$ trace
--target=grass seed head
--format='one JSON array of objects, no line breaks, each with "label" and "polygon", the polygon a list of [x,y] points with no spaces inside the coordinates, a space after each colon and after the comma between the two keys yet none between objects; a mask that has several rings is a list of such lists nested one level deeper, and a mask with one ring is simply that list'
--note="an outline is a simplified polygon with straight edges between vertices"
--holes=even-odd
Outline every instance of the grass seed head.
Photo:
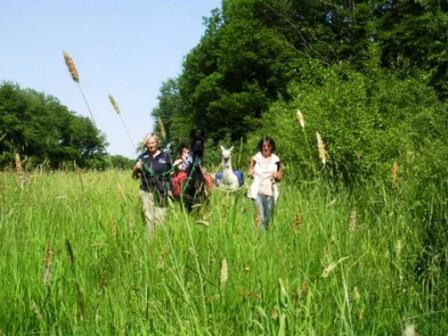
[{"label": "grass seed head", "polygon": [[157,267],[159,270],[163,270],[165,267],[165,256],[163,252],[162,252],[159,257],[158,260]]},{"label": "grass seed head", "polygon": [[355,208],[353,209],[352,210],[350,216],[349,231],[354,232],[356,231],[358,223],[357,216],[357,212]]},{"label": "grass seed head", "polygon": [[24,174],[24,170],[23,168],[21,159],[19,154],[17,152],[15,155],[15,171],[17,176],[22,176]]},{"label": "grass seed head", "polygon": [[239,294],[245,298],[252,298],[258,300],[262,299],[261,298],[261,293],[256,291],[243,291]]},{"label": "grass seed head", "polygon": [[307,297],[310,290],[308,286],[308,280],[307,282],[305,278],[300,286],[300,293],[299,291],[300,297]]},{"label": "grass seed head", "polygon": [[415,328],[415,325],[413,324],[407,324],[403,332],[403,336],[416,336],[420,335],[416,332]]},{"label": "grass seed head", "polygon": [[330,263],[323,271],[321,275],[322,278],[326,278],[333,272],[337,265],[334,261],[333,263]]},{"label": "grass seed head", "polygon": [[79,83],[79,74],[75,65],[75,64],[72,59],[67,52],[63,52],[64,56],[65,62],[67,66],[69,72],[72,78],[75,82]]},{"label": "grass seed head", "polygon": [[338,264],[339,264],[343,261],[349,258],[350,257],[346,256],[339,259],[338,261],[330,263],[323,271],[321,275],[321,277],[326,278],[334,271]]},{"label": "grass seed head", "polygon": [[398,177],[398,173],[399,169],[398,164],[395,160],[392,165],[391,172],[391,181],[393,185],[396,185]]},{"label": "grass seed head", "polygon": [[358,287],[354,287],[353,294],[354,299],[357,304],[359,304],[360,300],[361,300],[361,296],[359,292]]},{"label": "grass seed head", "polygon": [[115,238],[117,234],[117,223],[114,217],[111,221],[111,230],[113,238]]},{"label": "grass seed head", "polygon": [[217,301],[221,299],[221,295],[220,294],[216,294],[214,295],[208,296],[207,298],[207,302],[213,302]]},{"label": "grass seed head", "polygon": [[39,321],[43,322],[44,320],[43,316],[39,307],[33,299],[31,302],[31,305],[32,309]]},{"label": "grass seed head", "polygon": [[327,161],[327,158],[328,154],[326,150],[325,145],[319,132],[316,132],[317,145],[318,147],[319,157],[323,165],[325,165]]},{"label": "grass seed head", "polygon": [[255,214],[254,223],[257,228],[259,228],[261,224],[261,209],[258,207],[256,207],[255,210]]},{"label": "grass seed head", "polygon": [[224,257],[221,263],[220,277],[220,281],[221,287],[223,287],[227,284],[228,278],[228,267],[226,259]]},{"label": "grass seed head", "polygon": [[52,258],[53,254],[50,241],[47,241],[46,244],[45,248],[44,263],[44,275],[43,280],[44,286],[48,286],[51,281],[52,271]]},{"label": "grass seed head", "polygon": [[111,103],[113,107],[117,114],[120,114],[120,109],[118,105],[113,96],[109,94],[108,96]]},{"label": "grass seed head", "polygon": [[302,113],[299,109],[297,109],[296,116],[299,123],[303,130],[305,128],[305,124],[304,117]]},{"label": "grass seed head", "polygon": [[159,117],[158,120],[158,126],[160,133],[162,139],[166,141],[166,133],[163,121],[161,117]]},{"label": "grass seed head", "polygon": [[297,231],[301,228],[303,223],[302,216],[300,210],[297,210],[295,214],[294,219],[293,225],[295,230]]}]

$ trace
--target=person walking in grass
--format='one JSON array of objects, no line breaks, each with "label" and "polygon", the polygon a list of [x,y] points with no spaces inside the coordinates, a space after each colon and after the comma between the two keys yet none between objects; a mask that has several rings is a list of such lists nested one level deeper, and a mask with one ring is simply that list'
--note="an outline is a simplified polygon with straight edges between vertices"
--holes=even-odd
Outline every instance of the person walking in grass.
[{"label": "person walking in grass", "polygon": [[193,158],[188,147],[182,145],[180,152],[180,157],[174,161],[173,166],[176,172],[176,176],[172,178],[172,189],[174,197],[181,197],[182,190],[184,182],[187,180],[190,169],[193,164]]},{"label": "person walking in grass", "polygon": [[253,199],[255,205],[257,222],[262,230],[267,230],[274,211],[274,206],[279,195],[278,187],[276,183],[282,179],[283,175],[279,157],[274,153],[276,149],[274,140],[270,137],[265,136],[259,141],[258,148],[259,151],[253,156],[248,171],[248,176],[253,178],[252,182],[248,190],[248,197]]},{"label": "person walking in grass", "polygon": [[145,152],[139,155],[134,167],[132,176],[136,179],[140,179],[140,195],[142,202],[144,214],[148,231],[148,235],[152,233],[156,225],[160,224],[163,220],[165,214],[169,196],[171,192],[170,183],[170,176],[172,165],[169,153],[161,151],[159,138],[154,134],[150,134],[145,137],[144,142],[146,148]]}]

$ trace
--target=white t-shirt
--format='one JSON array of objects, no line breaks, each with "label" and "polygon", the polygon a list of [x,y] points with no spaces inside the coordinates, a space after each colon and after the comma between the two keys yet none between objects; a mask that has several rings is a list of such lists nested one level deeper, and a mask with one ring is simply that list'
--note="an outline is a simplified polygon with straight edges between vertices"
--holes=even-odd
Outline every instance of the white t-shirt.
[{"label": "white t-shirt", "polygon": [[275,201],[277,200],[279,193],[278,188],[272,175],[272,174],[278,170],[278,164],[280,160],[278,156],[272,153],[269,162],[266,162],[261,153],[259,152],[251,158],[255,161],[253,177],[253,181],[248,191],[248,197],[255,199],[258,194],[268,196],[273,196]]}]

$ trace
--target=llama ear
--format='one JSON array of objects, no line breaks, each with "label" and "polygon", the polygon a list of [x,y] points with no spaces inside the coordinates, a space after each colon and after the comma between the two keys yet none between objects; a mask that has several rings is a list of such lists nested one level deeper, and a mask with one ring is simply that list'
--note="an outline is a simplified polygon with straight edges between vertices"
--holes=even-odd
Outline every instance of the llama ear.
[{"label": "llama ear", "polygon": [[221,151],[225,151],[225,149],[221,144],[220,147]]},{"label": "llama ear", "polygon": [[232,151],[234,147],[233,146],[229,149],[230,153]]}]

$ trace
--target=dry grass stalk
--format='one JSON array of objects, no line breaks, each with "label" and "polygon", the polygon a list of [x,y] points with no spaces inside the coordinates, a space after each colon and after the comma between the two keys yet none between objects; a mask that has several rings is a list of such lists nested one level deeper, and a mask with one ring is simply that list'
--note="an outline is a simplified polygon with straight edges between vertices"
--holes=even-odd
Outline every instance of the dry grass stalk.
[{"label": "dry grass stalk", "polygon": [[228,277],[228,267],[226,259],[224,257],[221,263],[220,277],[220,281],[221,287],[225,287],[226,283],[227,285]]},{"label": "dry grass stalk", "polygon": [[69,72],[72,78],[75,82],[79,83],[79,74],[75,65],[75,64],[72,59],[67,52],[63,52],[65,61],[66,64]]},{"label": "dry grass stalk", "polygon": [[354,209],[351,211],[350,218],[349,231],[353,232],[356,231],[358,222],[357,217],[357,213],[356,209]]},{"label": "dry grass stalk", "polygon": [[293,224],[296,231],[300,230],[300,227],[301,229],[303,223],[302,216],[300,210],[297,210],[294,218],[294,222]]},{"label": "dry grass stalk", "polygon": [[327,160],[327,154],[328,154],[326,150],[325,145],[319,132],[316,132],[317,144],[318,145],[319,157],[323,165],[325,165]]},{"label": "dry grass stalk", "polygon": [[44,263],[44,275],[43,280],[44,286],[48,286],[51,281],[52,271],[52,258],[53,254],[50,241],[47,241],[46,244],[45,248]]},{"label": "dry grass stalk", "polygon": [[297,109],[296,116],[299,123],[303,130],[305,128],[305,124],[304,117],[302,113],[299,109]]},{"label": "dry grass stalk", "polygon": [[19,154],[17,152],[15,155],[15,171],[17,176],[23,176],[24,174],[24,170],[23,168],[21,159]]},{"label": "dry grass stalk", "polygon": [[321,275],[321,277],[326,278],[334,271],[337,265],[346,259],[350,257],[347,256],[346,257],[340,258],[338,261],[330,263],[323,271]]},{"label": "dry grass stalk", "polygon": [[113,107],[117,114],[120,114],[120,109],[117,103],[114,98],[110,93],[108,96],[108,97]]},{"label": "dry grass stalk", "polygon": [[166,140],[166,133],[163,121],[161,117],[159,117],[158,120],[158,125],[161,137],[164,140]]},{"label": "dry grass stalk", "polygon": [[391,180],[393,185],[396,185],[398,177],[398,173],[399,169],[398,164],[395,160],[392,165],[391,172]]}]

